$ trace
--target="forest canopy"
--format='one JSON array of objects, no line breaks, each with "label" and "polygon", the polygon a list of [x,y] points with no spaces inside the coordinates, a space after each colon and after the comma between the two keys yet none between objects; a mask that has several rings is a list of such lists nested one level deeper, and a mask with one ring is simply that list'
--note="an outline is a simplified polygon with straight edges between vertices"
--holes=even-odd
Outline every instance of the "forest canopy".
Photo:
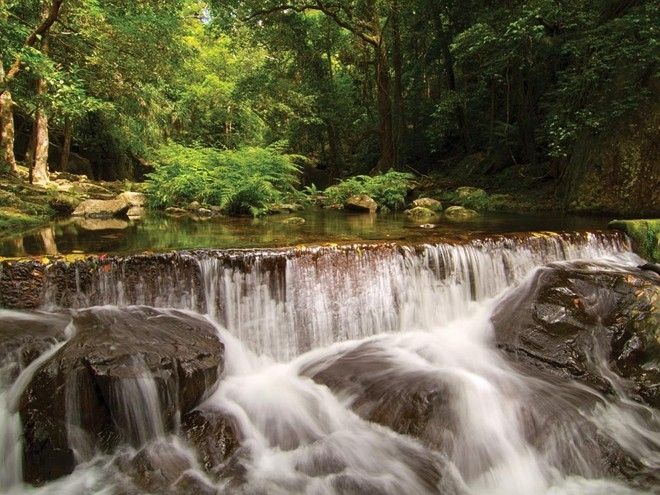
[{"label": "forest canopy", "polygon": [[[571,195],[593,167],[604,167],[594,150],[648,125],[658,131],[658,2],[634,0],[538,0],[485,2],[474,0],[217,0],[213,1],[111,0],[11,0],[0,3],[0,116],[1,130],[0,167],[9,172],[21,161],[30,167],[32,182],[47,182],[49,169],[82,172],[98,179],[141,178],[163,156],[179,149],[183,157],[208,148],[210,155],[287,143],[284,155],[304,156],[306,166],[321,172],[326,186],[345,176],[383,172],[450,173],[484,176],[510,173],[552,182],[561,194]],[[634,163],[634,175],[648,173],[648,165]]]}]

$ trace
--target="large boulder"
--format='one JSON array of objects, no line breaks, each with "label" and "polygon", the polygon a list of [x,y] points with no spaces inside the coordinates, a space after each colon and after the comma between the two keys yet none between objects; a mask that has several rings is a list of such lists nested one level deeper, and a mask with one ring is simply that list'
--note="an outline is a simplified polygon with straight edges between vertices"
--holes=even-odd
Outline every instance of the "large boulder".
[{"label": "large boulder", "polygon": [[116,199],[125,201],[129,206],[134,207],[144,207],[147,201],[146,199],[146,195],[143,193],[131,191],[124,191],[118,195]]},{"label": "large boulder", "polygon": [[660,408],[660,369],[656,363],[660,352],[660,276],[650,271],[617,271],[604,267],[600,269],[556,266],[539,270],[530,283],[523,285],[502,302],[493,319],[497,344],[519,364],[561,377],[579,381],[607,393],[611,391],[611,379],[603,374],[600,363],[605,363],[618,375],[624,379],[622,385],[631,396]]},{"label": "large boulder", "polygon": [[95,451],[110,452],[120,444],[127,443],[138,446],[174,428],[179,414],[185,414],[197,406],[218,378],[224,364],[224,346],[219,340],[215,328],[204,319],[176,311],[158,310],[146,307],[100,307],[80,311],[72,318],[76,334],[40,367],[24,391],[19,404],[19,410],[24,430],[24,480],[36,484],[70,473],[75,465],[74,448],[82,458],[91,457]]},{"label": "large boulder", "polygon": [[475,218],[479,215],[476,211],[460,206],[451,206],[444,211],[444,214],[447,219],[451,221],[458,222],[471,220]]},{"label": "large boulder", "polygon": [[386,426],[398,433],[416,437],[434,448],[442,450],[450,429],[456,425],[457,419],[449,406],[450,402],[451,387],[438,378],[438,374],[419,368],[403,369],[395,354],[390,353],[386,347],[377,341],[364,343],[337,357],[317,363],[313,362],[303,366],[301,373],[310,377],[316,382],[325,385],[338,395],[351,398],[351,408],[364,419]]},{"label": "large boulder", "polygon": [[437,211],[432,210],[432,209],[420,206],[415,207],[404,211],[404,215],[410,219],[414,221],[421,221],[426,222],[439,219],[440,215]]},{"label": "large boulder", "polygon": [[110,218],[125,215],[131,205],[124,198],[106,199],[92,199],[86,200],[79,204],[77,208],[73,211],[73,216],[78,216],[94,218]]},{"label": "large boulder", "polygon": [[413,207],[420,207],[429,209],[437,212],[441,212],[443,207],[441,202],[437,200],[431,198],[423,197],[425,198],[420,198],[413,201],[412,204]]},{"label": "large boulder", "polygon": [[378,210],[378,205],[374,199],[367,195],[363,194],[361,195],[355,195],[348,198],[344,204],[344,208],[351,211],[374,213]]}]

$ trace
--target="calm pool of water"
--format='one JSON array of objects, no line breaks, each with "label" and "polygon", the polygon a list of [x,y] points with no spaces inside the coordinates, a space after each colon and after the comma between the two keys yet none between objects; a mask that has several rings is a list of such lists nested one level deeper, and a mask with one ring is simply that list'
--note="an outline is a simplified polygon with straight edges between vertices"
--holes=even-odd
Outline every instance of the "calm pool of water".
[{"label": "calm pool of water", "polygon": [[523,231],[605,229],[609,219],[594,217],[488,214],[469,222],[457,223],[442,220],[431,228],[418,226],[399,214],[379,215],[357,214],[328,210],[310,210],[295,214],[306,219],[303,225],[289,225],[284,222],[290,216],[273,216],[259,219],[245,218],[217,218],[196,220],[188,217],[180,218],[153,216],[134,221],[117,219],[103,220],[70,219],[19,235],[0,239],[0,256],[8,257],[32,255],[49,255],[79,253],[133,253],[145,251],[164,251],[203,248],[240,248],[281,247],[306,244],[345,243],[364,243],[382,241],[417,243],[466,238],[474,235],[519,232]]}]

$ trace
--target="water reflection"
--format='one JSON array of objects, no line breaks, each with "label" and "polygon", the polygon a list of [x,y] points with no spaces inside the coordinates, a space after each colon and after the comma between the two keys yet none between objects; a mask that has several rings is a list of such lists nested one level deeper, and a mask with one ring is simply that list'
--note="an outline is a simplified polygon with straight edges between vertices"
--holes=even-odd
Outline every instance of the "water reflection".
[{"label": "water reflection", "polygon": [[443,239],[462,239],[476,234],[550,230],[605,229],[608,219],[595,217],[546,217],[542,216],[489,214],[469,222],[458,223],[441,220],[433,225],[419,225],[408,221],[403,215],[393,214],[385,215],[355,214],[331,210],[312,210],[295,213],[307,220],[303,225],[284,223],[289,216],[275,216],[257,219],[247,218],[201,218],[153,216],[142,219],[91,219],[73,218],[22,234],[0,239],[0,255],[5,257],[83,253],[123,253],[201,248],[244,248],[289,246],[303,244],[387,241],[432,242]]}]

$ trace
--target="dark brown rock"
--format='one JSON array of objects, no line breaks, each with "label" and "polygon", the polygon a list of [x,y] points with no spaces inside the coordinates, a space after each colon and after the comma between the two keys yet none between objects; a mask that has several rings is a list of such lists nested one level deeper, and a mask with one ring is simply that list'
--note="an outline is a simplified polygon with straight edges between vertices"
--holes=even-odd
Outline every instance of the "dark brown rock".
[{"label": "dark brown rock", "polygon": [[77,333],[39,369],[24,392],[19,407],[24,430],[24,477],[27,482],[40,483],[71,471],[75,465],[67,436],[67,412],[71,418],[72,410],[67,411],[67,400],[71,401],[71,392],[75,391],[74,407],[79,411],[78,427],[87,441],[106,452],[112,451],[118,444],[126,442],[136,446],[158,433],[156,427],[144,430],[144,420],[137,425],[132,423],[126,408],[136,413],[148,409],[149,403],[144,397],[139,404],[125,403],[122,394],[128,385],[139,383],[144,379],[152,379],[161,418],[152,418],[166,430],[171,430],[175,425],[178,412],[184,414],[197,406],[216,381],[222,369],[224,345],[218,340],[215,328],[205,320],[175,311],[157,310],[146,307],[115,308],[105,307],[83,310],[73,317]]},{"label": "dark brown rock", "polygon": [[238,427],[233,419],[221,411],[206,409],[202,410],[194,410],[183,417],[181,428],[190,444],[194,446],[198,454],[200,463],[208,473],[218,474],[219,469],[238,448],[240,439]]},{"label": "dark brown rock", "polygon": [[611,392],[609,381],[598,367],[604,361],[612,371],[624,379],[624,384],[631,395],[656,407],[660,407],[660,391],[657,386],[660,381],[660,370],[657,364],[657,357],[660,353],[660,277],[652,272],[631,269],[627,272],[606,269],[550,267],[539,271],[531,282],[522,286],[504,301],[493,317],[497,344],[516,361],[553,374],[581,381],[603,392]]},{"label": "dark brown rock", "polygon": [[44,273],[45,269],[44,265],[36,261],[18,261],[14,262],[3,262],[0,266],[0,306],[5,308],[20,309],[33,309],[39,307],[42,303],[44,283]]},{"label": "dark brown rock", "polygon": [[5,377],[12,382],[17,376],[18,372],[26,367],[43,353],[59,341],[64,340],[64,331],[71,318],[69,314],[53,314],[36,312],[32,313],[11,311],[0,311],[0,363],[4,362],[13,367]]}]

